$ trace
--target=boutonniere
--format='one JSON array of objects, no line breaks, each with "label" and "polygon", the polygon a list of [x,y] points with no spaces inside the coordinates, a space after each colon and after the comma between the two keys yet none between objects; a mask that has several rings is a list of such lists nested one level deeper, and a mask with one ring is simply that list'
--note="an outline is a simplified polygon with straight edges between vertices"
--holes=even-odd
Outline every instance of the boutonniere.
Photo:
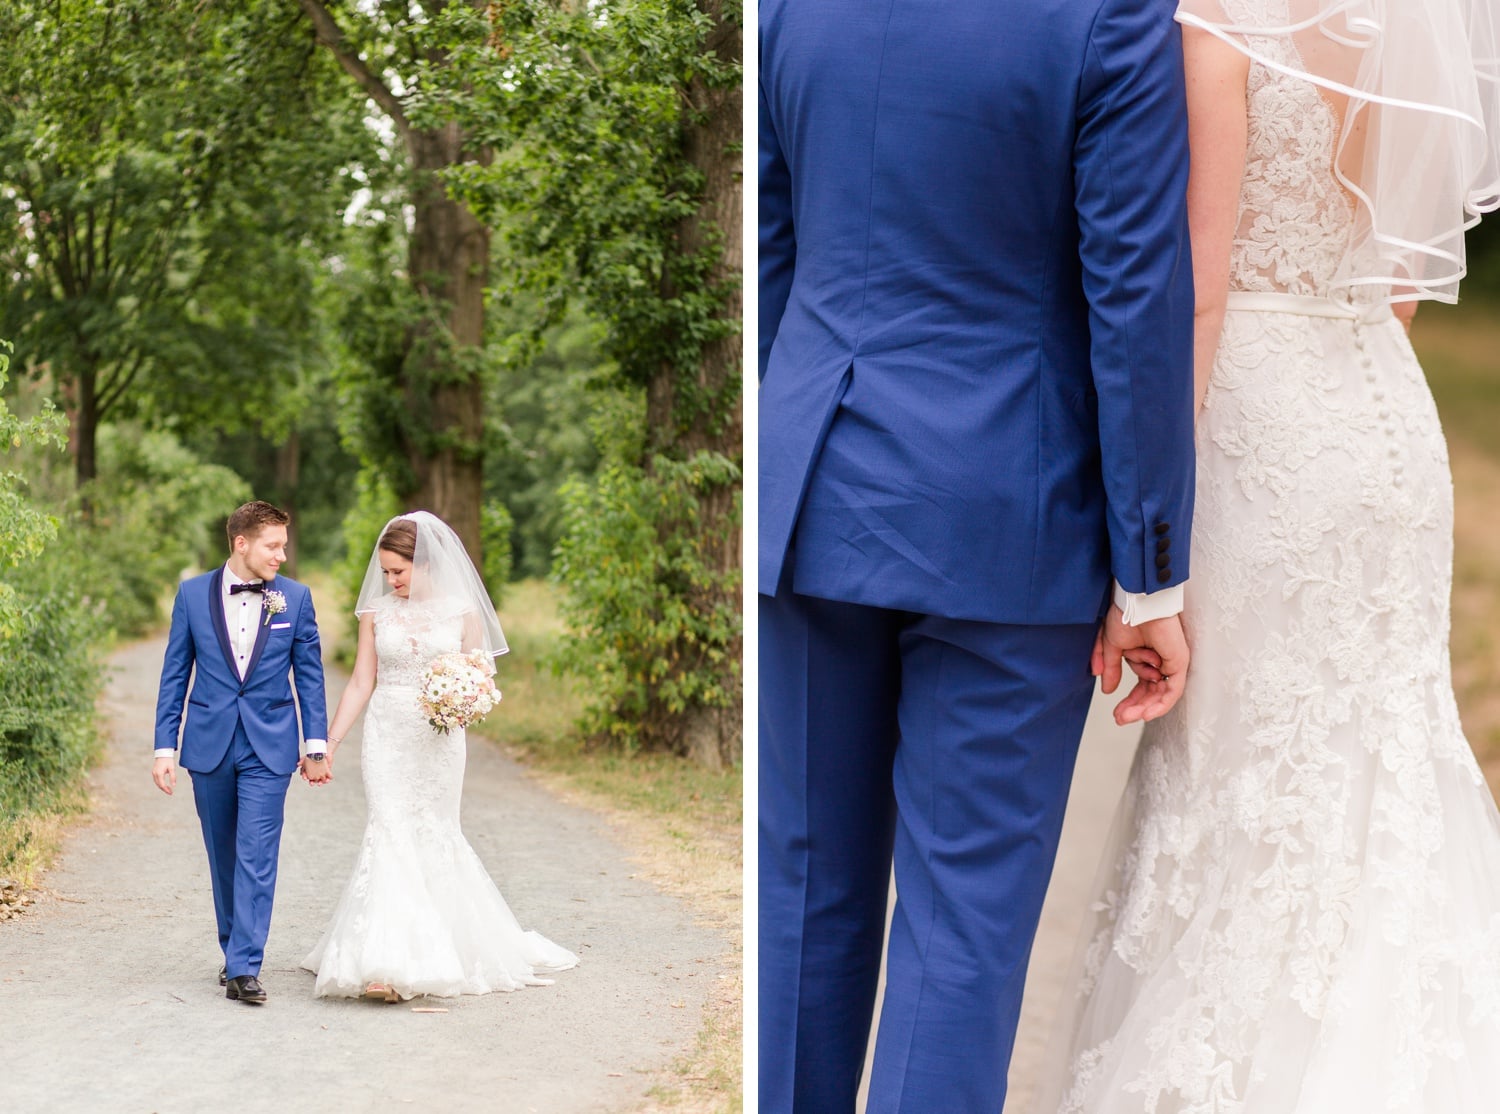
[{"label": "boutonniere", "polygon": [[263,592],[263,625],[268,625],[273,617],[286,611],[287,605],[284,595],[280,591],[271,590]]}]

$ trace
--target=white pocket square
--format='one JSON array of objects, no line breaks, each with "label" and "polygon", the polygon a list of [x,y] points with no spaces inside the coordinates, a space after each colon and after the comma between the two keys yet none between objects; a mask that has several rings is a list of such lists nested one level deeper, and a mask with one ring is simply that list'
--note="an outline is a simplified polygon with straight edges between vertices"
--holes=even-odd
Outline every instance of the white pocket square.
[{"label": "white pocket square", "polygon": [[272,624],[270,629],[274,630],[281,629],[288,629],[292,625],[289,623],[282,623]]}]

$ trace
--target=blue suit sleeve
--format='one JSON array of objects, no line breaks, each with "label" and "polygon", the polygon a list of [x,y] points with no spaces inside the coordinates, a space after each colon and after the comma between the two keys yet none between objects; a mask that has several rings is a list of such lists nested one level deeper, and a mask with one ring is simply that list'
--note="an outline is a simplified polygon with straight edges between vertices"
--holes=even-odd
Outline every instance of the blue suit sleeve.
[{"label": "blue suit sleeve", "polygon": [[195,659],[195,650],[190,628],[184,589],[180,585],[174,601],[167,644],[159,686],[153,749],[177,749],[184,705]]},{"label": "blue suit sleeve", "polygon": [[759,209],[758,336],[759,378],[764,379],[768,360],[789,296],[795,268],[796,243],[792,217],[791,177],[774,125],[763,85],[759,97]]},{"label": "blue suit sleeve", "polygon": [[1096,18],[1081,79],[1074,157],[1075,203],[1079,219],[1084,288],[1090,309],[1091,351],[1114,577],[1128,591],[1149,593],[1187,579],[1194,476],[1192,358],[1193,293],[1186,210],[1188,159],[1185,93],[1180,33],[1169,0],[1106,0]]},{"label": "blue suit sleeve", "polygon": [[303,739],[327,739],[327,711],[320,639],[311,592],[307,592],[305,601],[299,611],[298,622],[291,651],[294,683],[296,687],[301,718]]}]

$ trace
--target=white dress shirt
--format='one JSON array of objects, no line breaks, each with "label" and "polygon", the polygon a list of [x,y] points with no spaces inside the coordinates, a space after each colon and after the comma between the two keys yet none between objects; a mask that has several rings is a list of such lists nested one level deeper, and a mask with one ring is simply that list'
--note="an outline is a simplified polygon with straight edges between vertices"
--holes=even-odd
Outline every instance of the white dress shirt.
[{"label": "white dress shirt", "polygon": [[[226,563],[222,570],[221,589],[225,627],[239,677],[243,680],[249,667],[263,617],[264,592],[249,592],[231,593],[232,586],[248,582],[235,574]],[[326,739],[308,739],[306,749],[313,753],[326,752]],[[175,756],[176,748],[157,748],[153,755],[158,758]]]},{"label": "white dress shirt", "polygon": [[262,617],[264,592],[248,592],[232,593],[232,586],[248,582],[238,576],[225,564],[221,581],[221,594],[226,629],[239,676],[243,681],[253,653]]},{"label": "white dress shirt", "polygon": [[1179,614],[1184,608],[1184,582],[1149,594],[1127,592],[1116,582],[1114,586],[1114,602],[1122,608],[1124,622],[1131,626]]}]

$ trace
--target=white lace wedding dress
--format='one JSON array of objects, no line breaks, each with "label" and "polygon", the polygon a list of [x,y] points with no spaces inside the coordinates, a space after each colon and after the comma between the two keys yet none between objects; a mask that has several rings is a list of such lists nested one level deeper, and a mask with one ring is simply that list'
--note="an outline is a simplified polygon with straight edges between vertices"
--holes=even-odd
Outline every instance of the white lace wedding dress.
[{"label": "white lace wedding dress", "polygon": [[[1500,817],[1461,730],[1450,679],[1448,644],[1453,522],[1451,473],[1434,403],[1402,327],[1383,306],[1330,301],[1328,281],[1346,248],[1354,209],[1330,171],[1339,121],[1313,85],[1253,63],[1249,83],[1249,145],[1232,266],[1230,311],[1197,432],[1198,481],[1186,621],[1194,655],[1185,696],[1174,712],[1146,728],[1106,857],[1082,962],[1080,999],[1055,1051],[1063,1056],[1039,1108],[1076,1114],[1495,1114],[1500,1092]],[[1286,40],[1264,40],[1263,51],[1291,50]]]},{"label": "white lace wedding dress", "polygon": [[401,996],[479,994],[550,983],[539,975],[574,967],[578,957],[533,931],[524,931],[460,830],[460,799],[466,756],[465,733],[459,729],[445,735],[432,728],[416,702],[422,671],[438,654],[460,650],[463,617],[434,615],[434,610],[387,595],[376,604],[374,626],[378,665],[377,683],[365,714],[361,759],[368,822],[354,870],[325,934],[302,965],[317,973],[315,993],[320,996],[359,996],[372,981],[391,985]]}]

